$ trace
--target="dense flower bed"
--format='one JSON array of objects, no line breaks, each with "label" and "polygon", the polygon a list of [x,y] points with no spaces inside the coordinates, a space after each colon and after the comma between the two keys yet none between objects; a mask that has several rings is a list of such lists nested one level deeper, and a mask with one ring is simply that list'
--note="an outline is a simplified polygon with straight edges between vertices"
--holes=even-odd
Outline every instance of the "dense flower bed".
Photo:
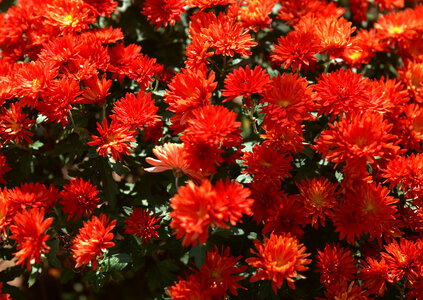
[{"label": "dense flower bed", "polygon": [[[0,299],[27,298],[48,276],[53,277],[63,299],[87,295],[106,299],[103,289],[118,281],[121,299],[335,299],[421,299],[423,292],[423,157],[423,5],[417,0],[357,0],[329,2],[322,0],[164,0],[127,1],[101,0],[2,0],[0,22],[0,206],[1,258],[15,265],[0,272]],[[19,275],[27,281],[19,289],[9,283]]]}]

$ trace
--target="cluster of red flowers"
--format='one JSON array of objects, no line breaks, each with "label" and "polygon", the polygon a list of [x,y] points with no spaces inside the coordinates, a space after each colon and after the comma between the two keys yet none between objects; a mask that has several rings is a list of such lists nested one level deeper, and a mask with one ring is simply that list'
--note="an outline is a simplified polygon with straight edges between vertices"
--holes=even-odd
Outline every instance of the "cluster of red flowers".
[{"label": "cluster of red flowers", "polygon": [[[113,0],[21,0],[0,17],[0,185],[0,224],[1,242],[14,240],[16,263],[29,269],[43,260],[50,250],[47,240],[62,237],[63,214],[80,229],[66,235],[70,246],[60,245],[75,262],[76,269],[89,265],[96,270],[100,259],[129,234],[144,244],[174,238],[180,241],[181,248],[212,246],[203,265],[191,268],[190,273],[166,289],[173,299],[223,299],[243,288],[239,281],[249,277],[250,285],[268,279],[275,294],[281,289],[295,289],[295,284],[309,268],[318,273],[327,299],[364,299],[383,296],[389,285],[397,285],[402,297],[419,298],[423,293],[423,45],[423,5],[415,1],[389,0],[349,1],[348,11],[336,1],[316,0],[145,0],[140,12],[155,29],[188,24],[184,61],[170,71],[142,51],[142,47],[134,43],[125,44],[123,31],[99,25],[117,12],[118,3]],[[18,171],[10,166],[21,163],[16,151],[25,151],[35,156],[44,154],[33,144],[48,135],[49,128],[68,136],[72,132],[84,147],[80,161],[67,155],[59,167],[65,174],[56,187],[43,182],[8,184]],[[175,178],[174,193],[159,216],[159,205],[132,205],[129,212],[108,200],[108,180],[95,178],[110,165],[128,168],[128,177],[115,170],[109,177],[129,183],[116,194],[137,184],[139,176],[162,176],[156,173],[172,170]],[[211,237],[215,232],[245,225],[245,248],[238,251],[225,246],[220,252]],[[308,233],[318,234],[324,230],[338,238],[322,237],[326,245],[319,247],[303,238]],[[382,68],[378,56],[392,62],[383,76],[373,75]],[[101,160],[102,168],[97,174],[86,171],[87,164]],[[52,149],[62,142],[61,137],[51,138]],[[282,24],[283,34],[270,34]],[[77,174],[67,182],[70,167]],[[159,228],[170,234],[159,237]],[[237,257],[230,256],[231,252],[243,253]],[[127,195],[140,192],[133,188]]]}]

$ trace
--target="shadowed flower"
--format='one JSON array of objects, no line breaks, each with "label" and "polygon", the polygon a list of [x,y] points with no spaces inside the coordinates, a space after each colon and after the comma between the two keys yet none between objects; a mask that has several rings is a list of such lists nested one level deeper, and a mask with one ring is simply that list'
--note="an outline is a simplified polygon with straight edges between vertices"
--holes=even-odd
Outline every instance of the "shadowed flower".
[{"label": "shadowed flower", "polygon": [[86,265],[91,261],[93,269],[95,270],[97,266],[97,257],[102,257],[102,251],[112,247],[116,244],[111,242],[115,235],[111,232],[116,224],[116,219],[109,223],[109,218],[102,214],[99,217],[93,216],[91,220],[84,223],[83,227],[79,229],[79,234],[74,238],[72,247],[73,257],[76,262],[76,268]]},{"label": "shadowed flower", "polygon": [[167,27],[169,23],[174,26],[176,21],[181,21],[180,15],[184,14],[184,7],[186,4],[186,0],[146,0],[144,3],[144,7],[141,13],[146,16],[150,24],[155,25],[157,31],[161,26]]},{"label": "shadowed flower", "polygon": [[134,210],[124,222],[126,223],[125,229],[125,233],[134,235],[141,239],[145,244],[153,238],[157,238],[159,236],[156,230],[161,227],[159,223],[161,218],[154,215],[150,217],[148,210],[141,208],[136,207]]}]

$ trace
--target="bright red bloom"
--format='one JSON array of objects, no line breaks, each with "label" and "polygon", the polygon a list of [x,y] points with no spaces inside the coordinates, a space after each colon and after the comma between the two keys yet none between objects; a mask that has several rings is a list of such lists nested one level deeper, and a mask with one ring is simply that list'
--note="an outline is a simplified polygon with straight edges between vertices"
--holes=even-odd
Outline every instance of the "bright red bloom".
[{"label": "bright red bloom", "polygon": [[67,219],[68,221],[73,218],[78,219],[84,216],[91,216],[96,208],[100,198],[97,196],[99,192],[95,186],[91,185],[90,180],[85,181],[81,178],[75,178],[68,184],[63,187],[64,189],[60,194],[62,200],[60,202],[63,206],[63,212],[69,214]]},{"label": "bright red bloom", "polygon": [[246,270],[247,266],[236,267],[236,263],[242,257],[234,257],[230,256],[230,248],[228,247],[220,252],[216,247],[211,251],[207,252],[204,264],[197,273],[201,287],[202,292],[204,299],[217,299],[228,297],[227,293],[229,292],[234,295],[238,295],[237,289],[243,288],[237,281],[244,279],[244,276],[240,276],[234,275],[242,272]]},{"label": "bright red bloom", "polygon": [[55,205],[59,197],[59,192],[53,185],[48,188],[43,184],[37,183],[23,183],[20,188],[16,187],[12,189],[9,189],[7,195],[10,206],[13,212],[20,212],[26,209],[31,208],[42,208],[46,213],[50,213],[50,212]]},{"label": "bright red bloom", "polygon": [[194,246],[197,242],[201,245],[207,241],[209,224],[213,226],[217,225],[221,227],[227,227],[223,221],[225,208],[223,208],[221,204],[215,189],[208,180],[204,180],[200,186],[195,185],[191,180],[184,186],[180,187],[177,194],[171,200],[170,205],[174,211],[169,214],[173,218],[169,226],[174,229],[178,239],[183,238],[182,245],[186,247],[190,245]]},{"label": "bright red bloom", "polygon": [[145,243],[149,242],[153,238],[158,238],[159,236],[156,230],[161,227],[159,223],[161,218],[154,215],[150,217],[148,210],[141,208],[135,207],[134,210],[124,222],[126,223],[125,229],[125,233],[134,235],[141,239]]},{"label": "bright red bloom", "polygon": [[150,24],[155,25],[156,29],[162,26],[167,27],[169,23],[174,26],[176,21],[181,21],[180,15],[184,12],[184,7],[186,4],[186,0],[146,0],[144,3],[144,7],[141,13],[146,16]]},{"label": "bright red bloom", "polygon": [[95,13],[96,15],[101,16],[105,16],[110,17],[111,13],[115,11],[118,4],[116,1],[112,0],[83,0],[84,2],[88,4]]},{"label": "bright red bloom", "polygon": [[86,88],[83,92],[82,97],[78,102],[84,104],[91,104],[104,105],[106,101],[106,97],[111,93],[108,92],[112,84],[112,80],[107,80],[106,75],[107,74],[103,74],[101,81],[97,76],[93,76],[93,77],[84,81]]},{"label": "bright red bloom", "polygon": [[258,94],[262,95],[268,84],[270,80],[269,76],[265,70],[261,66],[257,66],[253,69],[250,69],[248,65],[244,68],[240,67],[227,75],[224,81],[225,87],[222,91],[222,96],[227,97],[223,102],[229,101],[239,96],[244,96],[246,103],[253,94]]},{"label": "bright red bloom", "polygon": [[345,48],[344,52],[342,56],[348,66],[353,67],[359,67],[363,64],[369,63],[372,58],[376,55],[376,52],[383,51],[382,42],[376,34],[374,29],[365,30],[361,29],[357,31],[357,34],[351,40],[352,46]]},{"label": "bright red bloom", "polygon": [[278,38],[277,44],[273,44],[275,48],[272,50],[273,54],[271,56],[272,61],[281,64],[286,69],[292,65],[293,72],[302,69],[306,71],[310,70],[314,70],[317,59],[315,56],[319,50],[319,42],[312,33],[294,30],[296,31],[289,32],[286,36],[282,36]]},{"label": "bright red bloom", "polygon": [[272,149],[265,146],[259,145],[255,145],[252,150],[252,152],[245,152],[242,159],[244,160],[243,165],[248,167],[242,171],[243,173],[254,174],[256,180],[267,177],[278,178],[283,180],[287,177],[291,177],[291,174],[288,172],[293,168],[290,164],[292,160],[291,156],[281,152],[272,150]]},{"label": "bright red bloom", "polygon": [[90,137],[94,140],[88,143],[89,146],[98,145],[97,150],[100,156],[106,157],[110,152],[115,162],[117,159],[121,160],[121,153],[126,155],[130,154],[129,150],[133,147],[130,143],[135,142],[135,138],[136,132],[130,130],[129,126],[123,126],[116,122],[112,121],[110,127],[109,126],[106,119],[103,120],[103,128],[97,121],[97,127],[100,137],[99,137],[93,135]]},{"label": "bright red bloom", "polygon": [[203,10],[209,7],[212,7],[218,5],[226,5],[232,1],[230,0],[187,0],[188,4],[189,4],[190,8],[197,7]]},{"label": "bright red bloom", "polygon": [[316,141],[315,149],[327,159],[337,164],[347,161],[365,160],[373,164],[375,156],[386,158],[395,156],[400,150],[397,137],[390,133],[390,131],[393,125],[384,120],[382,115],[378,113],[370,113],[354,114],[349,118],[343,118],[334,125],[329,124],[330,129],[324,131]]},{"label": "bright red bloom", "polygon": [[53,218],[44,219],[44,212],[42,209],[34,208],[35,209],[25,210],[21,213],[16,214],[13,219],[13,223],[10,227],[12,235],[10,238],[15,239],[18,244],[17,249],[19,251],[13,254],[20,259],[15,263],[23,266],[26,260],[27,269],[30,270],[33,263],[40,263],[40,259],[41,253],[49,253],[49,246],[45,245],[50,235],[45,234],[45,231],[49,228],[53,221]]},{"label": "bright red bloom", "polygon": [[95,270],[97,266],[97,257],[102,257],[102,251],[112,247],[116,244],[112,241],[114,237],[112,231],[116,224],[116,220],[114,220],[109,223],[109,217],[101,213],[99,217],[93,216],[91,220],[84,223],[83,227],[79,229],[79,234],[74,238],[72,247],[73,257],[76,262],[75,268],[85,265],[87,265],[91,260],[93,269]]},{"label": "bright red bloom", "polygon": [[417,36],[417,31],[416,31],[418,23],[417,15],[415,11],[411,9],[407,9],[403,11],[393,12],[382,15],[377,21],[374,26],[375,29],[380,38],[388,40],[389,43],[394,43],[398,41],[409,40]]},{"label": "bright red bloom", "polygon": [[385,259],[382,258],[379,262],[371,258],[367,258],[366,260],[362,260],[363,268],[360,270],[359,277],[363,282],[363,284],[371,294],[374,294],[378,296],[383,296],[387,288],[386,286],[386,282],[389,281],[388,268],[386,264]]},{"label": "bright red bloom", "polygon": [[[333,284],[327,287],[327,291],[324,292],[326,299],[335,300],[341,299],[362,300],[368,300],[373,298],[368,297],[366,291],[362,285],[358,286],[354,281],[349,283],[349,285],[347,281],[341,281]],[[319,300],[322,298],[318,298]]]},{"label": "bright red bloom", "polygon": [[224,222],[230,222],[231,226],[235,226],[237,222],[241,220],[243,214],[247,215],[251,215],[252,213],[250,208],[254,201],[254,200],[249,198],[251,193],[249,189],[244,187],[239,183],[228,179],[225,181],[219,180],[216,184],[215,189],[216,187],[217,197],[223,200],[221,200],[227,208],[227,212],[224,217]]},{"label": "bright red bloom", "polygon": [[305,253],[306,249],[303,244],[300,244],[297,239],[288,235],[279,235],[271,234],[269,238],[265,237],[263,243],[258,240],[253,241],[257,251],[251,249],[251,253],[259,257],[256,257],[247,258],[246,261],[249,265],[258,269],[258,272],[249,279],[252,283],[260,280],[269,279],[272,283],[272,287],[275,293],[277,289],[281,287],[284,280],[285,279],[291,289],[295,289],[294,283],[295,281],[294,277],[305,278],[303,275],[297,273],[308,269],[307,265],[312,261],[306,258],[310,255]]},{"label": "bright red bloom", "polygon": [[336,205],[336,198],[337,193],[335,192],[337,185],[333,183],[329,182],[328,178],[321,177],[317,178],[307,179],[300,182],[302,183],[296,183],[302,197],[304,205],[307,211],[311,214],[312,218],[312,225],[316,228],[318,227],[319,221],[322,226],[325,226],[325,221],[326,217],[331,213],[331,209]]},{"label": "bright red bloom", "polygon": [[28,138],[34,134],[28,131],[35,122],[35,120],[28,119],[26,114],[22,113],[22,109],[21,105],[12,103],[10,105],[10,110],[4,109],[0,115],[0,138],[3,140],[3,144],[6,144],[13,140],[17,144],[23,145],[24,141],[28,142],[29,144],[33,144],[32,139]]},{"label": "bright red bloom", "polygon": [[3,176],[5,176],[3,175],[11,170],[12,170],[8,165],[7,163],[6,156],[0,153],[0,182],[1,184],[5,184],[7,183]]},{"label": "bright red bloom", "polygon": [[274,7],[277,1],[275,0],[250,0],[245,2],[247,6],[243,6],[239,7],[239,15],[242,23],[245,28],[249,28],[257,32],[259,29],[268,28],[272,22],[272,18],[269,15],[271,14]]},{"label": "bright red bloom", "polygon": [[275,122],[271,115],[266,115],[262,124],[262,128],[266,133],[259,136],[264,139],[265,139],[262,143],[263,146],[266,146],[282,153],[287,152],[293,155],[304,148],[303,127],[297,123],[285,120],[281,120],[277,122]]},{"label": "bright red bloom", "polygon": [[399,74],[402,80],[407,86],[411,97],[416,101],[423,104],[423,62],[419,63],[413,62],[408,65],[407,67],[400,70]]},{"label": "bright red bloom", "polygon": [[220,54],[224,56],[229,56],[233,57],[235,53],[237,53],[245,57],[252,54],[250,48],[255,46],[258,44],[252,41],[251,35],[243,28],[241,24],[225,14],[221,13],[215,22],[211,23],[208,28],[203,28],[202,33],[207,36],[210,43],[210,47],[216,50],[215,54]]},{"label": "bright red bloom", "polygon": [[172,286],[167,288],[167,292],[173,300],[199,300],[197,299],[204,300],[210,300],[202,295],[203,291],[197,277],[197,274],[192,274],[185,280],[179,277],[179,281]]},{"label": "bright red bloom", "polygon": [[308,81],[304,78],[295,74],[288,74],[284,73],[281,77],[280,75],[272,78],[271,82],[268,87],[261,102],[267,102],[270,104],[262,108],[262,112],[272,115],[266,117],[276,120],[274,121],[285,120],[301,123],[304,119],[311,119],[312,117],[308,112],[313,111],[315,107],[312,95],[312,88],[308,85]]},{"label": "bright red bloom", "polygon": [[333,244],[329,245],[326,245],[324,251],[318,250],[317,261],[318,259],[316,272],[322,273],[321,277],[320,282],[326,285],[330,285],[336,283],[346,281],[351,281],[355,279],[358,270],[356,266],[356,262],[351,251],[347,249],[343,248],[338,244]]},{"label": "bright red bloom", "polygon": [[367,78],[363,78],[361,74],[356,74],[349,70],[340,69],[340,70],[327,74],[321,74],[317,83],[313,87],[317,94],[318,103],[320,107],[319,114],[332,114],[333,116],[340,115],[342,112],[350,116],[352,112],[358,112],[363,103],[367,102],[368,96],[367,98],[369,84]]},{"label": "bright red bloom", "polygon": [[145,93],[140,91],[135,98],[135,94],[127,93],[125,97],[114,103],[114,106],[112,111],[113,113],[110,117],[115,121],[123,126],[127,126],[132,129],[136,127],[141,129],[145,126],[149,126],[155,124],[156,121],[161,119],[157,114],[158,109],[159,108],[155,106],[155,102],[152,98],[150,93]]}]

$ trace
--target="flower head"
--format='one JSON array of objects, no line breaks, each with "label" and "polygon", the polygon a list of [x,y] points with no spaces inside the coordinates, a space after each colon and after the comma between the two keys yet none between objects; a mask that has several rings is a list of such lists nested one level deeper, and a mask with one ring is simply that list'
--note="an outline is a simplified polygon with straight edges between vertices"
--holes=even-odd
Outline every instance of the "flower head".
[{"label": "flower head", "polygon": [[141,238],[143,242],[147,242],[154,238],[160,237],[159,236],[156,230],[160,228],[160,224],[156,224],[160,221],[161,217],[151,216],[148,211],[148,210],[140,208],[134,208],[134,211],[130,215],[125,221],[126,225],[124,228],[126,234],[131,234]]}]

